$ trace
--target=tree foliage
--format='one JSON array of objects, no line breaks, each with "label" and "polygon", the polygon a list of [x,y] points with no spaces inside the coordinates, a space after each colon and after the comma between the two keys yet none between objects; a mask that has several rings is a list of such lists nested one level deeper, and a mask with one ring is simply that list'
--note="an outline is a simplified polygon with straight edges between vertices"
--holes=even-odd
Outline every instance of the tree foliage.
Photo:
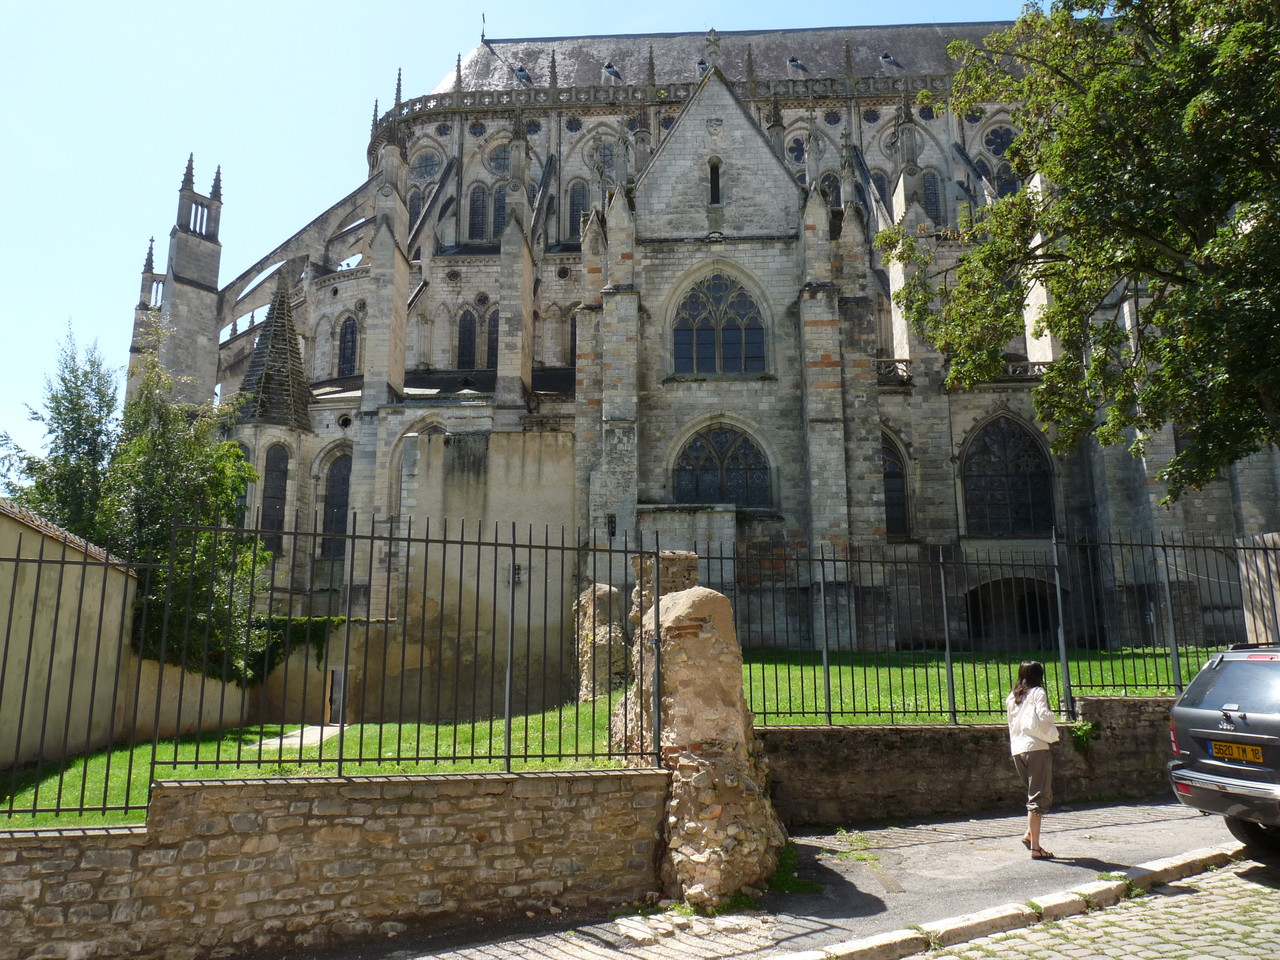
[{"label": "tree foliage", "polygon": [[45,408],[30,415],[46,427],[48,456],[23,452],[7,435],[0,436],[0,448],[5,450],[5,489],[16,501],[54,523],[134,565],[139,582],[134,620],[134,642],[143,655],[244,684],[256,681],[267,666],[270,642],[264,620],[253,616],[253,599],[271,556],[258,541],[236,529],[243,493],[256,476],[237,445],[223,438],[234,414],[226,408],[186,405],[175,400],[175,380],[157,358],[161,329],[157,320],[151,342],[138,361],[134,388],[125,402],[121,419],[116,417],[116,380],[94,347],[80,359],[70,332],[59,353],[57,374],[46,381]]},{"label": "tree foliage", "polygon": [[968,386],[996,375],[1005,345],[1023,331],[1030,313],[1034,335],[1055,337],[1060,352],[1034,396],[1038,416],[1058,429],[1054,447],[1062,451],[1093,435],[1102,443],[1127,442],[1140,455],[1149,436],[1169,423],[1180,429],[1179,453],[1158,473],[1173,496],[1211,480],[1218,470],[1278,441],[1280,430],[1280,7],[1273,0],[1060,0],[1046,12],[1029,6],[1014,25],[979,44],[953,43],[949,52],[960,61],[949,108],[962,114],[993,104],[1009,104],[1017,135],[1007,155],[1026,188],[978,210],[960,232],[970,247],[959,257],[945,255],[936,242],[894,227],[877,238],[887,257],[915,267],[898,299],[909,319],[947,356],[949,383]]},{"label": "tree foliage", "polygon": [[125,404],[120,438],[108,469],[99,516],[100,535],[115,553],[143,565],[134,632],[142,654],[243,684],[254,680],[267,637],[252,619],[252,602],[271,556],[256,539],[242,535],[235,527],[246,485],[257,478],[236,444],[223,438],[233,414],[211,405],[197,407],[174,401],[175,380],[152,349],[143,352],[135,370],[135,384]]},{"label": "tree foliage", "polygon": [[57,371],[45,379],[44,409],[28,408],[29,419],[42,425],[49,445],[45,456],[22,449],[7,433],[0,433],[4,495],[69,532],[88,541],[99,542],[98,513],[108,463],[119,433],[117,410],[117,379],[94,344],[85,349],[82,359],[69,329],[57,353]]}]

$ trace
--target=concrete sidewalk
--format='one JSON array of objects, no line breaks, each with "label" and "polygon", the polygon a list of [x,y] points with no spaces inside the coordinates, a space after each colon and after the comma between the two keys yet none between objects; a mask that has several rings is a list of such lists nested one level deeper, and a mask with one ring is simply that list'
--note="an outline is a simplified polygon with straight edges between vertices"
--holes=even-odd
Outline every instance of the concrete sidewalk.
[{"label": "concrete sidewalk", "polygon": [[1063,807],[1047,819],[1042,844],[1058,856],[1055,861],[1032,861],[1020,841],[1026,817],[1005,815],[900,825],[856,824],[837,830],[791,834],[801,856],[797,876],[822,885],[818,893],[799,895],[771,893],[762,898],[762,910],[711,918],[687,917],[675,912],[607,919],[566,914],[530,916],[526,925],[451,931],[430,937],[425,931],[405,931],[393,939],[373,938],[355,947],[325,951],[288,951],[279,959],[384,960],[511,960],[531,958],[666,960],[750,957],[760,960],[888,960],[1039,922],[1031,901],[1048,918],[1065,917],[1123,899],[1131,889],[1188,876],[1222,863],[1239,850],[1219,818],[1202,816],[1179,804],[1136,801],[1122,804]]}]

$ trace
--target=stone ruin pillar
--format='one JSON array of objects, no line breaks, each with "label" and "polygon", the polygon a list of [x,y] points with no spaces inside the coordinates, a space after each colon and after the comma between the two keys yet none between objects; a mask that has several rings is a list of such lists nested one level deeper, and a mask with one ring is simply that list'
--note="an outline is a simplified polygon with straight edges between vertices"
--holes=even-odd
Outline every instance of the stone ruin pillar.
[{"label": "stone ruin pillar", "polygon": [[[659,871],[665,895],[705,909],[719,905],[744,888],[762,883],[775,872],[786,834],[767,794],[767,767],[743,693],[741,655],[729,599],[706,588],[694,587],[662,597],[660,625],[651,610],[645,614],[637,650],[648,649],[646,664],[651,680],[655,636],[659,638],[660,684],[659,762],[673,773],[665,820],[667,845]],[[632,699],[632,720],[643,718],[641,730],[646,746],[652,736],[652,688],[643,681]]]},{"label": "stone ruin pillar", "polygon": [[629,649],[623,620],[621,595],[617,588],[604,584],[592,584],[574,601],[573,610],[579,668],[578,702],[589,702],[623,686],[627,680]]}]

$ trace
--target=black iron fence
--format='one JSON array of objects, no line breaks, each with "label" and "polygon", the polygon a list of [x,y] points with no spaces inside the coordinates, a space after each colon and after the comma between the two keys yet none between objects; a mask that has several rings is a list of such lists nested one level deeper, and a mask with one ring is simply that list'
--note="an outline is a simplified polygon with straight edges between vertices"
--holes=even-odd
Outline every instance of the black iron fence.
[{"label": "black iron fence", "polygon": [[727,594],[734,607],[747,702],[759,723],[996,723],[1020,660],[1045,661],[1052,697],[1070,717],[1075,695],[1173,695],[1214,648],[1276,634],[1275,552],[1270,546],[1215,543],[1032,543],[1006,550],[892,544],[877,550],[801,553],[768,547],[702,544],[685,561],[668,557],[654,537],[638,544],[582,532],[373,521],[352,533],[177,527],[164,562],[125,565],[107,554],[30,530],[0,550],[0,809],[11,825],[43,822],[71,812],[124,820],[142,813],[153,778],[378,774],[652,763],[659,692],[653,645],[635,642],[640,610],[693,579],[671,571],[684,561],[700,583]]}]

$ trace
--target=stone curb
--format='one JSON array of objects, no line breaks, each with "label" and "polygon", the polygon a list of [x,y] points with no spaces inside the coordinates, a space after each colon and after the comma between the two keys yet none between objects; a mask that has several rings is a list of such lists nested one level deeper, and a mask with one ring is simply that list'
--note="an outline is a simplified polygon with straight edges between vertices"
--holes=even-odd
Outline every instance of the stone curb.
[{"label": "stone curb", "polygon": [[1043,920],[1056,920],[1114,904],[1136,893],[1221,866],[1244,855],[1243,845],[1234,843],[1194,850],[1185,854],[1144,863],[1122,873],[1124,879],[1096,881],[1034,901],[1039,912],[1022,904],[1008,904],[976,913],[950,918],[921,926],[835,944],[820,949],[773,955],[766,960],[898,960],[925,952],[934,946],[949,946],[975,938],[1030,926]]}]

